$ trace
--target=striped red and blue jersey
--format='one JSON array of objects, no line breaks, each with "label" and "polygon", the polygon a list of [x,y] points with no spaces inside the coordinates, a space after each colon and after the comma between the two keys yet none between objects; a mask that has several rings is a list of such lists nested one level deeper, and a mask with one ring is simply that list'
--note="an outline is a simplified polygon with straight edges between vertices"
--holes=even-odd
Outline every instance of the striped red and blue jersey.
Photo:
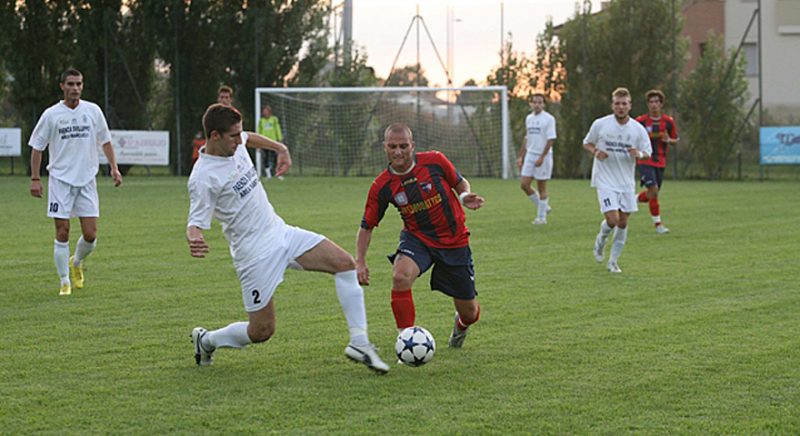
[{"label": "striped red and blue jersey", "polygon": [[637,164],[642,164],[662,168],[666,167],[668,147],[661,138],[661,133],[666,132],[669,137],[673,139],[678,139],[678,134],[676,124],[670,116],[663,114],[658,119],[654,119],[648,114],[644,114],[635,119],[642,124],[648,132],[651,143],[652,151],[651,157],[646,160],[639,160]]},{"label": "striped red and blue jersey", "polygon": [[453,189],[463,178],[444,154],[434,151],[417,153],[415,157],[415,165],[409,173],[401,175],[395,174],[387,167],[373,182],[369,192],[361,225],[365,229],[371,229],[377,226],[384,216],[388,205],[392,203],[399,212],[404,223],[404,231],[408,232],[421,240],[428,246],[436,248],[455,248],[468,246],[469,232],[465,224],[465,214],[460,202]]}]

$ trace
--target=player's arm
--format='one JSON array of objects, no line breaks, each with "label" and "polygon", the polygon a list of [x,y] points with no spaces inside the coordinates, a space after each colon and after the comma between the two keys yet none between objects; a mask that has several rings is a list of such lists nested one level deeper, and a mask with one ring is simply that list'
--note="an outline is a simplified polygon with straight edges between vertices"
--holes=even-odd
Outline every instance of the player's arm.
[{"label": "player's arm", "polygon": [[544,149],[542,153],[535,163],[535,166],[539,167],[543,164],[544,160],[544,158],[548,155],[553,145],[554,141],[555,140],[551,139],[546,142]]},{"label": "player's arm", "polygon": [[599,149],[595,144],[591,143],[585,143],[583,144],[583,148],[589,152],[597,159],[602,161],[608,157],[608,154],[602,150]]},{"label": "player's arm", "polygon": [[636,159],[642,160],[646,160],[650,158],[650,154],[648,152],[637,147],[630,147],[627,151],[630,156]]},{"label": "player's arm", "polygon": [[256,133],[254,132],[248,132],[247,137],[247,142],[246,146],[253,148],[257,148],[275,151],[277,156],[277,160],[275,176],[282,176],[288,171],[292,164],[291,157],[288,148],[283,144]]},{"label": "player's arm", "polygon": [[472,210],[478,210],[484,203],[484,198],[473,192],[471,192],[471,187],[469,181],[463,177],[461,179],[454,189],[463,205]]},{"label": "player's arm", "polygon": [[373,228],[368,229],[360,227],[357,234],[356,249],[356,266],[358,279],[360,284],[365,286],[370,284],[369,270],[366,261],[366,257],[371,240]]},{"label": "player's arm", "polygon": [[191,256],[199,258],[203,258],[209,250],[207,243],[205,242],[203,233],[201,228],[193,225],[188,225],[186,232],[186,236],[190,251]]},{"label": "player's arm", "polygon": [[40,170],[42,158],[42,151],[32,148],[31,153],[31,179],[30,192],[33,197],[42,198],[43,190],[40,179]]},{"label": "player's arm", "polygon": [[117,165],[115,154],[113,147],[110,141],[103,144],[102,147],[104,153],[107,159],[110,169],[110,173],[114,180],[115,187],[118,187],[122,182],[122,177]]}]

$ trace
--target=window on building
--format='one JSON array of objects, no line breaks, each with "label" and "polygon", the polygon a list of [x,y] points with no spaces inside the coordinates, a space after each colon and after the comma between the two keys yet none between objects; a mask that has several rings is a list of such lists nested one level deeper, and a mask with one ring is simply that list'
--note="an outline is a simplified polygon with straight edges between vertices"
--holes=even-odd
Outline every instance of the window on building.
[{"label": "window on building", "polygon": [[759,73],[758,68],[758,48],[756,43],[743,43],[743,51],[745,58],[746,64],[745,68],[745,72],[746,76],[758,76]]},{"label": "window on building", "polygon": [[783,34],[800,34],[800,1],[796,0],[777,0],[776,7],[776,20],[778,28],[778,33]]}]

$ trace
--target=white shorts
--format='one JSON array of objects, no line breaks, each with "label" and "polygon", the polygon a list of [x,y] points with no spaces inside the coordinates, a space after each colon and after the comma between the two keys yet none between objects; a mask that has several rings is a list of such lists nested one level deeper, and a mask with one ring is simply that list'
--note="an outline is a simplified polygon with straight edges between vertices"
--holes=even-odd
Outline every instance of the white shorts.
[{"label": "white shorts", "polygon": [[48,178],[48,209],[47,216],[52,218],[69,219],[75,217],[99,217],[99,201],[96,184],[96,180],[92,178],[91,182],[84,186],[73,186],[68,184],[53,177]]},{"label": "white shorts", "polygon": [[621,210],[622,212],[629,213],[637,212],[638,208],[636,194],[621,192],[599,188],[597,190],[599,204],[601,213],[605,214],[607,212],[615,210]]},{"label": "white shorts", "polygon": [[268,250],[260,260],[248,266],[236,270],[241,284],[244,307],[247,312],[254,312],[260,310],[268,304],[278,286],[283,280],[286,268],[303,269],[294,260],[319,244],[326,238],[322,235],[293,226],[286,226],[283,243]]},{"label": "white shorts", "polygon": [[533,154],[529,153],[526,154],[520,174],[524,177],[531,177],[536,180],[547,180],[551,179],[553,166],[553,158],[552,153],[548,153],[539,167],[535,167],[535,163],[542,154]]}]

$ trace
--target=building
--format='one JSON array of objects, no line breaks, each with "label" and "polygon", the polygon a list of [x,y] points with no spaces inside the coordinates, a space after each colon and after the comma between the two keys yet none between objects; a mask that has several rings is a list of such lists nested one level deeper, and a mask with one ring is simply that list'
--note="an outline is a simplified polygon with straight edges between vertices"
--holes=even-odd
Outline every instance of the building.
[{"label": "building", "polygon": [[[800,0],[726,0],[724,10],[724,37],[726,48],[737,48],[744,35],[742,51],[747,63],[746,71],[752,103],[758,97],[759,75],[761,75],[763,106],[766,115],[764,125],[773,125],[800,124],[800,61]],[[763,10],[761,36],[761,56],[762,72],[758,69],[759,43],[758,20],[757,16],[749,32],[744,36],[748,25],[760,3]]]}]

